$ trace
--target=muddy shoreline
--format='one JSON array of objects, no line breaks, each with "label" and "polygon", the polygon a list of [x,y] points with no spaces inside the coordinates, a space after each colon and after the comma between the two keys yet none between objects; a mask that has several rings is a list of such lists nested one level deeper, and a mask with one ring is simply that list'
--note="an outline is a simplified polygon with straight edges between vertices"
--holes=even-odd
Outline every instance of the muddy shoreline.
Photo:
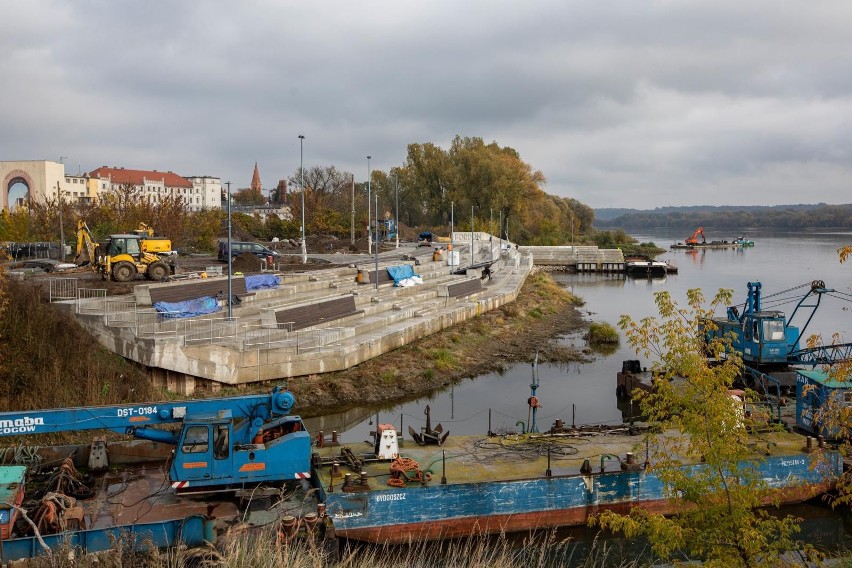
[{"label": "muddy shoreline", "polygon": [[537,350],[542,362],[590,361],[592,351],[559,345],[554,340],[562,335],[584,329],[588,326],[579,309],[583,301],[572,295],[543,271],[536,271],[529,276],[516,301],[344,371],[291,379],[288,384],[297,401],[296,411],[306,417],[335,413],[357,406],[394,403],[421,397],[464,379],[501,370],[517,362],[531,362]]}]

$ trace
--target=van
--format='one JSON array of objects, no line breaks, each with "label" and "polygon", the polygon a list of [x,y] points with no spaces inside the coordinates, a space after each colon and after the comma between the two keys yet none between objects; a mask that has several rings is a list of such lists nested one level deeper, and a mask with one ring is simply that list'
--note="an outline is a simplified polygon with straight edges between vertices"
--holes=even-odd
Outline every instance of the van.
[{"label": "van", "polygon": [[[251,242],[231,241],[232,259],[245,252],[249,252],[260,258],[265,259],[271,257],[276,260],[280,259],[281,255],[277,252],[272,250],[265,246],[258,243]],[[219,241],[218,246],[218,260],[227,262],[228,258],[227,250],[228,246],[227,241]]]}]

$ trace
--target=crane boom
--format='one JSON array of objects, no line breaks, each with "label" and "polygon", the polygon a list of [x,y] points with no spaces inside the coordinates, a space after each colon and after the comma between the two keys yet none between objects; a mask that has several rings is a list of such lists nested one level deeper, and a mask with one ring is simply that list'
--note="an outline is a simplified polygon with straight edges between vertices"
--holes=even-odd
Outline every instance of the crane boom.
[{"label": "crane boom", "polygon": [[[169,476],[176,491],[205,492],[227,490],[260,483],[278,483],[310,477],[311,438],[300,418],[289,414],[295,403],[292,393],[277,387],[265,394],[181,401],[9,412],[0,413],[0,436],[15,436],[68,431],[103,430],[131,434],[135,437],[176,446],[174,457],[170,463]],[[170,423],[181,423],[181,428],[175,431],[150,427]]]},{"label": "crane boom", "polygon": [[155,425],[181,422],[190,417],[214,416],[228,410],[234,418],[268,420],[277,415],[283,416],[289,413],[295,401],[293,395],[276,387],[269,394],[221,398],[135,404],[8,412],[0,412],[0,436],[9,436],[25,434],[35,434],[102,429],[120,433],[133,433],[140,428]]}]

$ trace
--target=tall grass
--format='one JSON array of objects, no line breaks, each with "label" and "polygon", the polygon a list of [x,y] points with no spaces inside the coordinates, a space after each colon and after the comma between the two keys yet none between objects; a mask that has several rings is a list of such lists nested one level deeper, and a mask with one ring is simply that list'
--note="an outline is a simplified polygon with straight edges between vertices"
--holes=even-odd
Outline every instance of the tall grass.
[{"label": "tall grass", "polygon": [[8,280],[0,283],[8,301],[4,310],[0,311],[0,350],[2,357],[0,368],[0,411],[60,407],[85,406],[120,403],[128,400],[143,401],[159,397],[161,393],[151,387],[143,370],[103,348],[68,315],[50,305],[39,288],[25,283]]},{"label": "tall grass", "polygon": [[416,542],[400,546],[365,545],[356,543],[330,547],[310,540],[279,542],[274,530],[266,529],[259,532],[222,539],[217,547],[210,546],[194,549],[177,549],[159,552],[152,550],[134,553],[127,542],[120,541],[109,551],[95,555],[73,555],[69,549],[61,549],[29,565],[34,568],[92,568],[109,566],[159,568],[197,567],[202,568],[317,568],[334,567],[357,568],[538,568],[574,567],[581,568],[638,568],[650,565],[643,552],[624,553],[616,546],[597,540],[585,546],[557,538],[554,533],[529,537],[519,540],[503,535],[491,538],[477,537],[445,542]]}]

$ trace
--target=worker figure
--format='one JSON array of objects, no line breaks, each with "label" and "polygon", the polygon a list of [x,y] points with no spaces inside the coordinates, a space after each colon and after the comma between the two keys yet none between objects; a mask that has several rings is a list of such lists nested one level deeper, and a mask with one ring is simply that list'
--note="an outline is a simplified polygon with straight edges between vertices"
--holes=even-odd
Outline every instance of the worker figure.
[{"label": "worker figure", "polygon": [[481,279],[481,280],[485,280],[487,278],[490,282],[492,278],[492,276],[491,271],[489,266],[485,266],[482,272]]}]

